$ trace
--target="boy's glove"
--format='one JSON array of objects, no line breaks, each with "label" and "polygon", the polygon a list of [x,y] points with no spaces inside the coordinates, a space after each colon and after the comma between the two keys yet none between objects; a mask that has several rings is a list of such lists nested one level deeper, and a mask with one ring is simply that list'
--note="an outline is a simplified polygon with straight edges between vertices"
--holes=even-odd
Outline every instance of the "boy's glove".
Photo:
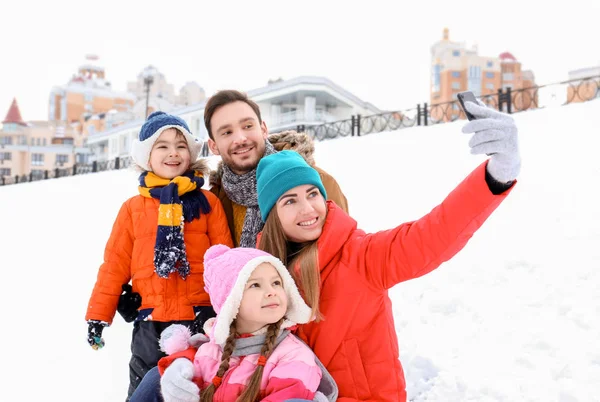
[{"label": "boy's glove", "polygon": [[177,401],[192,402],[199,402],[200,397],[200,389],[192,380],[194,376],[194,366],[192,362],[185,358],[176,358],[164,372],[160,380],[162,395],[165,402]]},{"label": "boy's glove", "polygon": [[93,349],[96,350],[100,349],[104,347],[105,343],[102,337],[102,332],[104,328],[108,326],[108,323],[102,321],[94,320],[88,320],[88,342]]},{"label": "boy's glove", "polygon": [[123,284],[122,287],[123,293],[120,295],[118,303],[117,310],[124,320],[129,323],[133,321],[137,318],[138,314],[138,310],[141,305],[142,301],[141,297],[139,293],[132,292],[132,286],[128,284]]},{"label": "boy's glove", "polygon": [[520,172],[521,162],[518,141],[518,130],[513,118],[509,115],[487,107],[481,101],[477,104],[470,102],[465,102],[465,108],[478,119],[467,122],[462,129],[463,133],[475,133],[469,142],[472,154],[487,154],[491,156],[487,166],[488,173],[497,181],[503,183],[514,181]]}]

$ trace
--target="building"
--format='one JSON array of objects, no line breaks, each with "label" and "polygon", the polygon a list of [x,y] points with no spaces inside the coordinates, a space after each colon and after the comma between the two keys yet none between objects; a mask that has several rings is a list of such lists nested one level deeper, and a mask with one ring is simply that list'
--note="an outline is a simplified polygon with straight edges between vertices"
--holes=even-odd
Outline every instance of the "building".
[{"label": "building", "polygon": [[[270,81],[267,86],[255,89],[247,92],[248,96],[259,105],[262,117],[271,133],[277,132],[289,129],[295,129],[300,126],[307,127],[335,121],[347,119],[356,114],[367,115],[382,113],[376,106],[362,100],[326,78],[315,76],[304,76],[286,80],[280,80]],[[128,156],[132,141],[138,134],[144,119],[139,119],[103,132],[99,132],[89,136],[87,142],[94,160],[103,161]],[[188,124],[193,134],[197,136],[204,141],[209,137],[203,121],[203,116],[206,100],[197,104],[177,109],[170,112],[183,118]]]},{"label": "building", "polygon": [[83,130],[84,123],[90,116],[111,111],[125,112],[130,110],[136,99],[134,95],[130,93],[113,90],[110,82],[106,80],[105,70],[98,61],[98,56],[88,55],[85,63],[80,66],[77,73],[73,75],[69,82],[65,85],[52,88],[49,99],[49,115],[48,120],[64,126],[74,124],[80,133],[87,135]]},{"label": "building", "polygon": [[585,68],[571,71],[568,73],[569,81],[567,88],[567,103],[571,103],[584,102],[596,98],[600,98],[600,66]]},{"label": "building", "polygon": [[83,145],[84,141],[77,128],[54,121],[24,121],[15,98],[12,103],[3,121],[0,130],[0,176],[19,176],[31,174],[35,176],[43,176],[46,171],[50,171],[56,168],[62,169],[72,167],[74,163],[87,163],[89,151]]},{"label": "building", "polygon": [[[535,87],[534,74],[528,70],[522,70],[522,65],[511,53],[505,52],[496,57],[480,56],[476,45],[468,46],[463,42],[454,42],[450,40],[448,28],[444,28],[442,39],[434,44],[431,48],[431,76],[430,105],[433,105],[432,113],[437,109],[448,121],[459,114],[459,107],[456,102],[456,94],[463,91],[471,91],[478,97],[488,95],[497,94],[499,89],[505,90],[509,88],[513,90]],[[537,106],[536,90],[526,90],[522,95],[515,97],[514,101],[519,103],[516,107],[520,110]],[[435,105],[450,103],[455,102],[444,107]],[[442,118],[441,115],[434,118]]]},{"label": "building", "polygon": [[156,67],[149,65],[142,70],[138,75],[136,80],[127,84],[128,90],[135,95],[136,101],[132,109],[134,117],[142,119],[147,115],[157,110],[168,112],[180,107],[188,106],[200,103],[206,99],[204,89],[194,82],[188,82],[181,88],[178,95],[175,93],[173,85],[168,83],[164,75]]}]

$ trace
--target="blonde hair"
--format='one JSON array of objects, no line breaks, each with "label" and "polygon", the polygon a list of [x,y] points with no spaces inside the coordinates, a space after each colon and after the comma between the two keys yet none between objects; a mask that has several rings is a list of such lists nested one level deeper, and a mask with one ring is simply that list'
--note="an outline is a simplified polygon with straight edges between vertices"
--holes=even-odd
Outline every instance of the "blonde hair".
[{"label": "blonde hair", "polygon": [[319,310],[320,292],[321,283],[318,256],[317,240],[310,241],[302,244],[300,250],[292,256],[288,255],[288,239],[284,232],[281,222],[277,213],[276,208],[273,208],[267,217],[262,233],[258,247],[261,250],[265,251],[278,258],[287,266],[305,301],[311,308],[311,314],[317,322],[323,319]]},{"label": "blonde hair", "polygon": [[[212,402],[215,393],[223,377],[229,368],[229,362],[235,346],[235,340],[238,334],[236,328],[235,319],[230,326],[230,333],[227,339],[224,347],[220,365],[215,376],[216,381],[214,380],[205,390],[201,392],[200,399],[201,402]],[[258,364],[245,389],[236,402],[254,402],[260,399],[260,387],[264,370],[264,364]],[[275,348],[275,344],[283,321],[283,318],[277,322],[269,325],[266,333],[265,340],[260,352],[260,357],[266,361],[270,356]]]}]

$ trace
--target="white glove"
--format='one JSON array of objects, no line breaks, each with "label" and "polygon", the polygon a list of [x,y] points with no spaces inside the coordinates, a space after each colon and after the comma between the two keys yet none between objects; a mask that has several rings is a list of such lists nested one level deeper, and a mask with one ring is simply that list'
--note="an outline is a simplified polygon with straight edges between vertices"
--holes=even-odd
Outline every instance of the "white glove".
[{"label": "white glove", "polygon": [[472,154],[486,154],[491,156],[487,166],[488,173],[497,181],[504,183],[515,180],[520,171],[521,163],[518,141],[518,130],[513,118],[509,115],[485,106],[483,103],[476,104],[466,101],[465,106],[468,112],[474,115],[477,119],[468,122],[462,129],[463,133],[475,133],[469,142]]},{"label": "white glove", "polygon": [[162,394],[165,402],[199,402],[200,396],[200,389],[192,380],[194,376],[194,366],[192,362],[185,358],[176,358],[165,371],[160,381]]}]

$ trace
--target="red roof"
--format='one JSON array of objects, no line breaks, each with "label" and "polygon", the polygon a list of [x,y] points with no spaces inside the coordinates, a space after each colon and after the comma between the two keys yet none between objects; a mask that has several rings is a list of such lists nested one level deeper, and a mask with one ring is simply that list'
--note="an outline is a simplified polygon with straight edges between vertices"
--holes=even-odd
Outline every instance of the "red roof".
[{"label": "red roof", "polygon": [[517,61],[517,59],[509,52],[504,52],[499,55],[500,60],[501,59],[504,60],[509,59],[507,60]]},{"label": "red roof", "polygon": [[24,126],[28,125],[23,121],[16,99],[13,99],[13,101],[4,120],[3,119],[2,123],[12,123],[19,124]]}]

